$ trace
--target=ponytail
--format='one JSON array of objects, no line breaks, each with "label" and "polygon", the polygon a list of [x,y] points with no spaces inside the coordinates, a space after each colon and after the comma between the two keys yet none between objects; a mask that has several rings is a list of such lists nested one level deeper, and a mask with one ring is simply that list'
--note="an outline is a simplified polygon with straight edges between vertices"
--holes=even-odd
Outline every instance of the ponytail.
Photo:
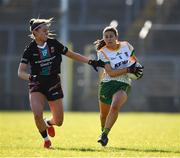
[{"label": "ponytail", "polygon": [[94,43],[96,50],[99,50],[106,45],[105,41],[103,39],[99,40],[99,39],[94,42]]}]

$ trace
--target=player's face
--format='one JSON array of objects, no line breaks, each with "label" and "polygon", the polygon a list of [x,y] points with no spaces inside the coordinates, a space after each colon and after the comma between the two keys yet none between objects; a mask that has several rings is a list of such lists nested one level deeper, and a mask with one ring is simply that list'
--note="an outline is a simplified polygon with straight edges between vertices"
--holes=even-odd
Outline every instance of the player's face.
[{"label": "player's face", "polygon": [[35,38],[40,41],[44,42],[47,41],[49,30],[48,26],[44,25],[42,26],[35,31]]},{"label": "player's face", "polygon": [[110,48],[115,46],[116,45],[117,37],[118,36],[115,36],[114,32],[110,31],[108,31],[103,34],[103,38],[107,46],[110,47]]}]

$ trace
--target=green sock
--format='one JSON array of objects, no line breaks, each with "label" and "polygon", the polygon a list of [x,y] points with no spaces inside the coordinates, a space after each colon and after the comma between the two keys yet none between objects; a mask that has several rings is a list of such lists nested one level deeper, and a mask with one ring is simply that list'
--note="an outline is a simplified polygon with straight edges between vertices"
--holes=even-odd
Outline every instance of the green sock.
[{"label": "green sock", "polygon": [[103,132],[107,134],[107,136],[110,131],[110,129],[108,128],[104,128]]},{"label": "green sock", "polygon": [[102,126],[101,129],[102,133],[104,129],[104,126]]}]

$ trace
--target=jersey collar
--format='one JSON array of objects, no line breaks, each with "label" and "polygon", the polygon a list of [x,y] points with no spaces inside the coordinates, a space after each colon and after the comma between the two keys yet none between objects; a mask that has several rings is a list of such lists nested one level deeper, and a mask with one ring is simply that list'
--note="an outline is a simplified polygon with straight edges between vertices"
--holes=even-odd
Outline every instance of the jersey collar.
[{"label": "jersey collar", "polygon": [[46,47],[47,43],[46,41],[43,45],[44,46],[37,45],[38,48],[43,49]]}]

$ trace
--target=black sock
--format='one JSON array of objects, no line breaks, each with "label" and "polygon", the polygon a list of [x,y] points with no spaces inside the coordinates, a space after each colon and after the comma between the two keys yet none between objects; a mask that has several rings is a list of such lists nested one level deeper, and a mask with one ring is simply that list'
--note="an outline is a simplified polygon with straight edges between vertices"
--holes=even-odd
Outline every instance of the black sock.
[{"label": "black sock", "polygon": [[45,129],[42,133],[41,131],[40,133],[43,138],[45,138],[49,135],[47,135],[47,131]]},{"label": "black sock", "polygon": [[53,125],[49,122],[51,121],[47,121],[47,123],[50,127],[51,126]]}]

